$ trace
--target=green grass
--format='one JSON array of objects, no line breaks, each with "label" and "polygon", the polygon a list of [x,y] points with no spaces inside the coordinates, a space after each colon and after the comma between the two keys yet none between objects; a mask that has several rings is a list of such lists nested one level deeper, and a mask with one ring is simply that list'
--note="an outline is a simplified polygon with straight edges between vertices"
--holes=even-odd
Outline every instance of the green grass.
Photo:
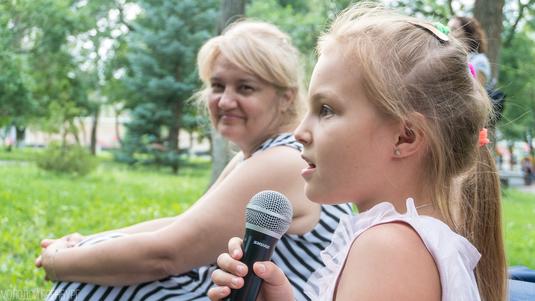
[{"label": "green grass", "polygon": [[55,237],[74,232],[88,234],[120,227],[155,218],[175,215],[187,209],[207,188],[209,176],[209,161],[199,161],[188,163],[177,176],[170,173],[149,168],[130,168],[104,160],[95,172],[85,177],[77,178],[49,173],[40,170],[32,163],[2,163],[0,167],[0,292],[17,289],[33,289],[48,290],[52,285],[44,280],[44,273],[33,266],[34,259],[40,254],[39,242],[42,238]]},{"label": "green grass", "polygon": [[506,189],[503,194],[503,219],[506,253],[509,265],[524,265],[535,270],[535,195],[521,192],[513,189]]},{"label": "green grass", "polygon": [[34,161],[37,154],[41,153],[43,149],[37,148],[29,148],[13,149],[12,151],[8,151],[4,148],[0,148],[0,161]]},{"label": "green grass", "polygon": [[[109,157],[102,158],[99,168],[88,176],[77,178],[49,173],[37,169],[34,163],[25,161],[31,160],[36,151],[30,150],[22,153],[14,152],[8,154],[0,152],[0,182],[0,292],[19,290],[38,290],[36,295],[25,300],[41,300],[52,285],[43,279],[44,274],[41,270],[34,268],[34,260],[40,253],[39,242],[42,238],[59,236],[77,231],[83,234],[88,234],[124,226],[150,219],[178,214],[188,208],[206,189],[209,177],[209,162],[200,160],[186,163],[177,176],[164,169],[160,170],[146,167],[132,168],[111,162]],[[504,193],[504,228],[507,254],[509,265],[525,265],[535,270],[535,196],[508,188]]]}]

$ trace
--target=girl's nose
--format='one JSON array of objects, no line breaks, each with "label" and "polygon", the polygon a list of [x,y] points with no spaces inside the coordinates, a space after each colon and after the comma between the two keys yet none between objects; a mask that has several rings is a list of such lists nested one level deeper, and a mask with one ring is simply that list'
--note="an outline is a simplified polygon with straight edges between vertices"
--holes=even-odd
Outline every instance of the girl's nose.
[{"label": "girl's nose", "polygon": [[310,131],[307,126],[307,118],[305,117],[298,126],[293,133],[296,140],[300,143],[304,145],[309,145],[312,141],[312,135]]}]

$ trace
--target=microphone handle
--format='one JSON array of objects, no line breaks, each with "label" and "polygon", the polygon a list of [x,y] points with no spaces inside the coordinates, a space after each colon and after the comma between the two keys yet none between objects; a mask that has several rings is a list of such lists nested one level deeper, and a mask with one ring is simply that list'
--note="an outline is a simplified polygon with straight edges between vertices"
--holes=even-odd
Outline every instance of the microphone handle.
[{"label": "microphone handle", "polygon": [[241,261],[248,266],[248,272],[244,279],[244,286],[239,289],[233,289],[228,299],[230,301],[254,301],[258,296],[262,280],[253,273],[253,264],[258,261],[266,261],[270,259],[278,239],[257,231],[250,229],[246,229],[243,245],[244,256]]}]

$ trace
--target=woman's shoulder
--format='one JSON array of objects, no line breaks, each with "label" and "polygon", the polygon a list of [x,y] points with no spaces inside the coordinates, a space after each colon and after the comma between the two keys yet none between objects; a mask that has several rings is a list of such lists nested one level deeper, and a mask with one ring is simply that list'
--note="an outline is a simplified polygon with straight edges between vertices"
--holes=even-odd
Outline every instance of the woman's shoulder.
[{"label": "woman's shoulder", "polygon": [[258,151],[252,156],[243,161],[241,165],[246,166],[249,168],[264,168],[266,167],[270,169],[270,172],[279,173],[283,173],[290,169],[291,170],[295,169],[298,166],[305,166],[305,161],[301,157],[300,152],[293,147],[287,147],[287,144],[281,144],[276,146],[272,146],[262,151]]},{"label": "woman's shoulder", "polygon": [[268,139],[262,143],[255,153],[256,154],[271,148],[282,146],[291,148],[300,152],[302,149],[302,144],[297,141],[292,133],[288,132],[283,132],[285,133],[280,133]]}]

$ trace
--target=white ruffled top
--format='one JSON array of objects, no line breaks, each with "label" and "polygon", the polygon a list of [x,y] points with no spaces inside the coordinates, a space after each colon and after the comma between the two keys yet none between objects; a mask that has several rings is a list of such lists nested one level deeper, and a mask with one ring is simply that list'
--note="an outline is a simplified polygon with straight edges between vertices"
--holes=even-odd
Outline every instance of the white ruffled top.
[{"label": "white ruffled top", "polygon": [[321,254],[325,267],[314,272],[308,281],[308,286],[305,290],[306,294],[314,301],[322,301],[333,300],[335,290],[339,276],[353,242],[360,234],[375,225],[393,222],[404,222],[410,225],[419,235],[437,264],[440,275],[442,290],[442,301],[481,301],[476,282],[474,269],[481,256],[475,247],[465,238],[455,233],[444,222],[432,217],[418,215],[413,199],[409,198],[406,202],[407,212],[403,214],[398,213],[391,203],[384,202],[377,205],[365,212],[352,216],[347,216],[342,218],[336,230],[331,243]]}]

